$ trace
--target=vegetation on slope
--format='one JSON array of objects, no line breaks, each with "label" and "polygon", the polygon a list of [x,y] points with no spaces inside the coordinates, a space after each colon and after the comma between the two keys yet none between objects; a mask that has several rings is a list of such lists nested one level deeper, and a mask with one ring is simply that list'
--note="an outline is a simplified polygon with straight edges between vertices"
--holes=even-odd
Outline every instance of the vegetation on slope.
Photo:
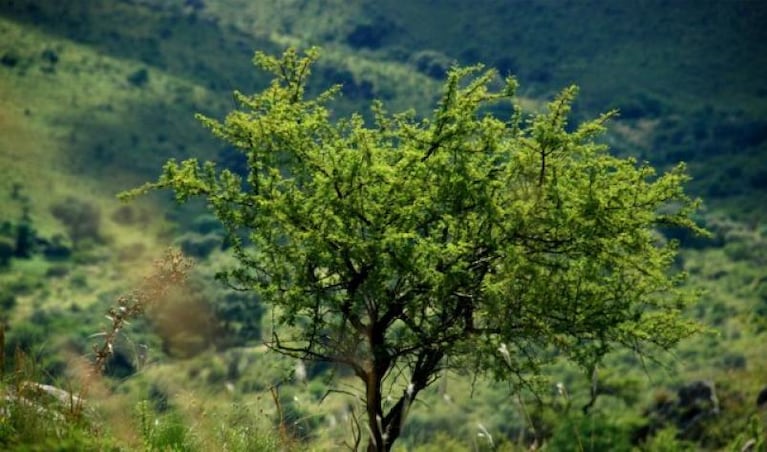
[{"label": "vegetation on slope", "polygon": [[[114,203],[113,194],[155,175],[158,164],[171,156],[214,159],[231,168],[243,164],[231,150],[216,142],[192,118],[197,111],[216,118],[233,107],[227,96],[233,88],[256,92],[267,82],[250,69],[254,49],[272,51],[290,45],[322,44],[327,63],[317,69],[317,86],[344,83],[338,115],[360,110],[371,97],[383,98],[392,110],[430,111],[440,82],[452,62],[484,62],[518,76],[527,96],[546,101],[556,89],[574,82],[583,88],[574,113],[581,118],[618,106],[623,115],[606,140],[623,155],[636,155],[662,167],[685,159],[694,178],[691,187],[709,206],[699,219],[715,236],[706,241],[669,229],[664,234],[680,239],[684,248],[676,265],[690,273],[690,284],[707,292],[689,314],[711,326],[714,332],[685,343],[661,368],[624,355],[612,358],[619,372],[599,372],[600,395],[588,418],[578,410],[590,400],[590,381],[565,368],[559,374],[564,392],[553,387],[543,406],[526,397],[510,399],[504,386],[482,382],[473,389],[462,375],[447,374],[417,407],[402,440],[407,448],[480,448],[508,441],[521,445],[544,440],[553,448],[618,449],[629,444],[657,451],[663,441],[699,448],[739,447],[756,435],[765,418],[755,402],[764,385],[767,287],[763,270],[767,253],[763,206],[765,201],[765,98],[764,5],[757,2],[514,2],[412,2],[304,2],[187,1],[182,7],[154,0],[97,2],[17,0],[0,3],[0,234],[0,316],[6,327],[6,368],[14,369],[13,349],[19,344],[31,353],[40,371],[35,380],[67,386],[74,356],[87,356],[108,306],[147,270],[155,250],[173,241],[199,260],[198,297],[179,309],[213,313],[222,321],[211,329],[199,318],[189,324],[208,332],[223,327],[235,333],[209,347],[199,345],[219,335],[161,327],[150,319],[130,326],[106,384],[113,412],[131,413],[141,398],[151,401],[143,416],[97,421],[105,446],[115,437],[129,447],[163,448],[162,444],[202,448],[217,443],[191,440],[218,435],[216,414],[229,412],[232,438],[245,438],[260,421],[284,420],[302,447],[329,447],[348,438],[349,420],[360,413],[352,400],[326,390],[345,388],[343,374],[332,368],[307,368],[307,384],[289,384],[294,363],[271,364],[252,339],[270,332],[251,318],[246,326],[236,321],[255,301],[234,296],[205,278],[223,265],[222,236],[196,205],[183,211],[161,198],[127,206]],[[692,413],[681,398],[694,381],[711,381],[718,397],[717,415],[701,415],[693,426],[682,421]],[[280,382],[281,417],[268,389]],[[138,344],[148,347],[147,366],[138,366]],[[42,438],[62,438],[62,430],[38,435]],[[5,373],[5,385],[18,373]],[[706,401],[699,413],[712,413]],[[74,226],[85,218],[88,228]]]}]

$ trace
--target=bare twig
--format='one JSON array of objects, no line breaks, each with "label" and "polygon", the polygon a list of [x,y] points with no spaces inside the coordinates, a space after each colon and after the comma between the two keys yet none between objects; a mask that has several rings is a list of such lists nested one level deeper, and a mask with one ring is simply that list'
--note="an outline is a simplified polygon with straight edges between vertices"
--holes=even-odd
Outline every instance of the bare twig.
[{"label": "bare twig", "polygon": [[94,366],[97,373],[103,372],[107,361],[114,352],[114,344],[120,331],[132,320],[144,314],[147,308],[167,294],[170,289],[184,283],[193,262],[187,258],[178,250],[168,249],[162,258],[155,262],[153,273],[145,278],[143,284],[138,288],[125,295],[120,296],[117,301],[117,305],[109,309],[106,317],[111,321],[110,327],[102,333],[104,339],[102,344],[94,348],[95,356]]}]

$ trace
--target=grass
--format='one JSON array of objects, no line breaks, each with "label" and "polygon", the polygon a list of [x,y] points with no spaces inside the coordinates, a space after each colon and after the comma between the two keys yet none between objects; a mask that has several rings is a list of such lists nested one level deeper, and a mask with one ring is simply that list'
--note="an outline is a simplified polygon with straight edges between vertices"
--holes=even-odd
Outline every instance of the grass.
[{"label": "grass", "polygon": [[[278,436],[263,408],[256,411],[256,405],[227,402],[214,405],[188,392],[184,392],[173,399],[181,408],[156,407],[150,400],[138,398],[133,394],[110,393],[100,381],[91,381],[88,387],[69,393],[49,385],[44,392],[35,382],[41,378],[32,359],[17,352],[14,370],[0,380],[0,447],[8,451],[59,450],[190,450],[268,451],[291,450],[290,444]],[[86,394],[88,398],[82,406],[75,400]],[[61,393],[64,398],[60,400],[50,395],[54,391]]]}]

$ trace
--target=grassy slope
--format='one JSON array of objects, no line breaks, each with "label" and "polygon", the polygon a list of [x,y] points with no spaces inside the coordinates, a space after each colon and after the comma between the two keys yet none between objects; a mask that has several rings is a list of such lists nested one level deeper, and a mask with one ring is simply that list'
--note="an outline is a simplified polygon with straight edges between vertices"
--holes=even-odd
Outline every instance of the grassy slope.
[{"label": "grassy slope", "polygon": [[[201,72],[196,61],[174,68],[164,64],[185,52],[196,56],[183,37],[166,43],[161,55],[149,58],[130,52],[144,49],[134,24],[158,23],[153,11],[138,6],[124,19],[124,5],[115,5],[114,17],[101,4],[88,13],[104,21],[104,28],[93,27],[98,40],[125,25],[124,47],[92,44],[79,33],[71,39],[65,35],[93,19],[80,8],[56,10],[56,4],[43,3],[43,7],[50,7],[48,27],[0,18],[3,39],[0,43],[0,55],[7,55],[14,62],[0,66],[1,127],[8,132],[0,136],[0,158],[3,175],[1,191],[8,194],[16,181],[23,184],[23,194],[30,198],[34,225],[44,238],[65,231],[49,212],[49,207],[71,195],[101,208],[103,233],[109,241],[89,262],[71,266],[63,277],[49,278],[49,271],[61,265],[40,259],[14,261],[11,271],[0,275],[1,283],[16,286],[18,307],[12,311],[11,325],[18,327],[31,316],[50,311],[56,318],[47,333],[59,330],[61,337],[42,336],[33,350],[47,356],[45,363],[71,359],[69,352],[51,360],[50,350],[78,350],[85,336],[100,329],[104,318],[92,314],[101,311],[147,271],[157,243],[167,243],[168,235],[157,236],[164,228],[164,218],[172,209],[164,202],[162,208],[151,202],[142,202],[138,208],[147,223],[124,225],[110,219],[119,206],[114,200],[114,193],[156,176],[162,162],[171,156],[215,158],[222,148],[192,119],[195,111],[218,116],[232,106],[228,96],[204,81],[218,78]],[[347,81],[368,80],[378,89],[386,89],[404,105],[411,99],[423,105],[433,97],[438,83],[397,64],[391,67],[329,50],[324,71],[348,66]],[[135,427],[127,427],[126,410],[131,411],[130,397],[116,396],[102,402],[109,418],[114,421],[114,435],[135,446]],[[244,89],[258,80],[248,58],[227,55],[220,60],[240,66],[235,70],[225,64],[219,67],[223,79],[229,71],[240,73],[249,83],[236,84]],[[179,366],[156,365],[173,394],[179,386]],[[17,220],[22,209],[5,195],[0,200],[3,219]],[[148,82],[137,87],[129,78],[141,69],[148,69]],[[355,92],[339,103],[341,112],[356,109]],[[122,250],[141,243],[147,251],[124,259]],[[212,390],[206,405],[221,395],[223,383]],[[78,316],[69,306],[85,309],[78,324],[70,323]],[[273,39],[283,45],[292,38],[276,34]],[[240,33],[223,33],[222,39],[235,39]],[[146,394],[147,388],[140,377],[138,392]],[[20,281],[32,281],[22,289]]]},{"label": "grassy slope", "polygon": [[[749,117],[762,117],[767,110],[762,75],[767,52],[762,52],[764,8],[755,3],[676,3],[663,8],[654,2],[612,3],[603,9],[584,2],[518,2],[513,8],[489,3],[443,2],[438,9],[428,2],[363,2],[350,6],[338,1],[324,9],[299,2],[213,2],[199,15],[184,14],[157,2],[23,2],[3,6],[2,12],[14,20],[1,20],[0,56],[13,50],[21,59],[15,67],[0,66],[0,165],[4,193],[14,180],[24,182],[45,236],[62,230],[48,215],[48,204],[69,194],[89,199],[108,213],[115,208],[111,197],[117,191],[154,175],[161,162],[170,156],[215,156],[221,149],[190,117],[197,110],[218,116],[229,108],[226,92],[234,87],[249,91],[260,84],[249,63],[251,48],[272,49],[290,43],[323,42],[328,62],[318,71],[323,79],[352,85],[338,111],[355,110],[369,94],[388,98],[395,110],[413,103],[423,110],[433,96],[437,81],[412,71],[418,50],[432,49],[463,62],[487,61],[518,73],[529,94],[544,95],[575,80],[583,87],[582,111],[598,111],[630,101],[640,95],[660,100],[667,112],[683,115],[709,105],[721,112],[744,111]],[[742,396],[751,400],[767,357],[757,343],[764,333],[752,313],[760,303],[764,238],[750,228],[739,226],[727,241],[754,251],[744,258],[737,248],[693,251],[684,254],[695,283],[710,290],[697,310],[702,319],[715,319],[719,337],[709,336],[682,346],[677,364],[683,374],[656,377],[654,384],[709,377],[719,382],[740,378]],[[615,139],[619,146],[648,153],[657,119],[620,122]],[[455,396],[461,409],[442,407],[472,425],[494,414],[465,397],[469,390],[458,383]],[[346,39],[358,26],[382,23],[384,32],[377,46],[354,50]],[[113,248],[150,237],[142,229],[106,222]],[[92,273],[91,286],[74,297],[92,296],[117,287],[115,270]],[[149,82],[140,88],[131,84],[126,77],[148,67]],[[746,357],[747,368],[733,368],[723,361],[727,354]],[[14,217],[17,207],[0,196],[0,212]],[[53,66],[40,56],[45,49],[55,50],[60,59]],[[499,390],[481,398],[492,405],[503,391]],[[740,198],[759,206],[761,193]],[[155,219],[164,217],[152,205],[146,207]],[[173,367],[161,366],[156,372],[174,374]],[[732,200],[726,205],[732,210],[743,209]],[[320,414],[327,406],[305,408]],[[639,372],[640,387],[647,385]],[[297,394],[313,393],[304,387]]]},{"label": "grassy slope", "polygon": [[[120,142],[121,135],[136,134],[140,143],[142,139],[154,139],[151,129],[155,128],[156,133],[168,133],[167,124],[177,124],[170,111],[165,124],[136,117],[136,111],[147,105],[154,106],[158,97],[166,96],[168,86],[183,90],[200,103],[204,102],[204,91],[176,78],[152,72],[152,81],[143,89],[134,88],[125,78],[140,66],[133,62],[113,58],[94,52],[91,48],[57,38],[3,19],[0,23],[5,38],[0,46],[2,53],[12,53],[20,61],[13,67],[3,67],[1,78],[4,125],[11,133],[3,134],[2,152],[3,170],[8,177],[3,178],[3,191],[9,191],[13,182],[23,183],[33,201],[32,206],[46,224],[47,204],[57,198],[72,195],[80,197],[112,200],[116,191],[138,181],[136,172],[155,170],[165,157],[151,152],[162,146],[153,142],[140,146]],[[53,65],[45,62],[41,55],[45,50],[57,52],[58,61]],[[190,126],[193,122],[182,118],[181,126]],[[115,132],[127,125],[129,129],[121,133]],[[206,138],[202,132],[199,139]]]}]

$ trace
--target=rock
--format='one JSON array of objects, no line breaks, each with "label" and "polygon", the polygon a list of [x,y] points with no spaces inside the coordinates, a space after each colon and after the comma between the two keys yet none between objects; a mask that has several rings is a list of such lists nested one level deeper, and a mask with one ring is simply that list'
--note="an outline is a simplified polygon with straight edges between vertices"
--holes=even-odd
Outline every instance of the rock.
[{"label": "rock", "polygon": [[751,452],[756,450],[756,440],[752,438],[745,443],[740,450],[740,452]]},{"label": "rock", "polygon": [[691,427],[703,417],[710,415],[716,415],[719,411],[719,404],[714,385],[714,383],[709,381],[697,381],[678,389],[678,416],[677,423],[681,431],[686,430]]},{"label": "rock", "polygon": [[84,399],[72,393],[53,386],[29,381],[23,381],[17,386],[0,393],[0,417],[10,417],[18,415],[17,409],[23,409],[25,414],[33,414],[38,417],[58,422],[65,420],[65,414],[83,408],[85,403]]},{"label": "rock", "polygon": [[758,394],[756,403],[758,408],[767,408],[767,386],[765,386]]},{"label": "rock", "polygon": [[76,405],[80,405],[84,402],[81,398],[69,392],[51,385],[43,384],[35,382],[24,382],[21,387],[26,391],[39,395],[44,394],[64,405],[68,405],[72,404]]},{"label": "rock", "polygon": [[655,432],[671,425],[675,426],[679,431],[680,439],[695,440],[703,434],[704,426],[704,420],[719,413],[719,403],[713,382],[700,380],[678,388],[676,400],[670,396],[657,399],[655,403],[645,414],[649,423],[633,433],[633,440],[638,443],[643,441]]}]

